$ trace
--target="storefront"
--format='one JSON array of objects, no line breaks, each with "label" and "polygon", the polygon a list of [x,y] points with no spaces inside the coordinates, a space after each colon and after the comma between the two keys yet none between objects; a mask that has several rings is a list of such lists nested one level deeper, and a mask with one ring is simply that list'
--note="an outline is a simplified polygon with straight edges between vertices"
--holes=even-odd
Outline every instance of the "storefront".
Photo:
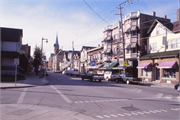
[{"label": "storefront", "polygon": [[140,59],[140,63],[137,68],[140,69],[140,77],[141,77],[143,81],[156,81],[160,83],[171,83],[175,84],[179,82],[179,59],[178,57],[179,51],[166,51],[168,52],[154,53],[148,54],[141,57]]}]

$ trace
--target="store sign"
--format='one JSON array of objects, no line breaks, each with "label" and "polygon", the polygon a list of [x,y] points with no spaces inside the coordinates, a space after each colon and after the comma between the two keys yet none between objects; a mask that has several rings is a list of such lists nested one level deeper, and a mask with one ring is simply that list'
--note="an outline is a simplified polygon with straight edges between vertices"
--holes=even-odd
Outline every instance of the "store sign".
[{"label": "store sign", "polygon": [[91,65],[93,66],[96,65],[96,61],[91,61]]}]

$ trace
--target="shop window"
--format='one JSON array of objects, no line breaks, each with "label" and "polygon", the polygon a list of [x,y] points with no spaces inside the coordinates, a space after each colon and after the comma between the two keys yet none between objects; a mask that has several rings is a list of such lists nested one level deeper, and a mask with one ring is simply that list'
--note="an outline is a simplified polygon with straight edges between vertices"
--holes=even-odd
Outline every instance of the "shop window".
[{"label": "shop window", "polygon": [[175,69],[163,69],[163,77],[168,78],[176,78],[176,74]]},{"label": "shop window", "polygon": [[144,69],[146,68],[142,69],[142,76],[151,77],[151,69],[150,68],[146,69]]},{"label": "shop window", "polygon": [[131,48],[132,53],[136,53],[137,52],[136,48]]}]

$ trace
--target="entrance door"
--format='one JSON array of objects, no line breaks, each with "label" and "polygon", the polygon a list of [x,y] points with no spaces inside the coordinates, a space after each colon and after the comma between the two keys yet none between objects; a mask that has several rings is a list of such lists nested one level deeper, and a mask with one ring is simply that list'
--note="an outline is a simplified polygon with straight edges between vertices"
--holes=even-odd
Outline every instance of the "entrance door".
[{"label": "entrance door", "polygon": [[156,80],[160,80],[160,69],[156,67]]}]

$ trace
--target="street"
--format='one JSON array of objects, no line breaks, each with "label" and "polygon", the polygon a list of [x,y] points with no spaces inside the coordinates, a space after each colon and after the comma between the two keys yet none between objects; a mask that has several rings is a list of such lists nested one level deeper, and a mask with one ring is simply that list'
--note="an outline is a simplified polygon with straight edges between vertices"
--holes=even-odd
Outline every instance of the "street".
[{"label": "street", "polygon": [[35,105],[47,107],[60,108],[65,110],[77,112],[81,114],[85,115],[98,120],[104,119],[111,120],[127,119],[134,120],[138,119],[147,120],[145,119],[152,120],[156,119],[169,120],[180,120],[180,97],[178,92],[172,89],[157,88],[143,85],[133,84],[115,83],[114,81],[90,82],[87,80],[82,81],[80,77],[72,77],[64,75],[58,73],[48,72],[49,76],[45,77],[50,83],[50,85],[25,88],[7,89],[1,90],[1,99],[0,97],[1,104],[16,104]]}]

